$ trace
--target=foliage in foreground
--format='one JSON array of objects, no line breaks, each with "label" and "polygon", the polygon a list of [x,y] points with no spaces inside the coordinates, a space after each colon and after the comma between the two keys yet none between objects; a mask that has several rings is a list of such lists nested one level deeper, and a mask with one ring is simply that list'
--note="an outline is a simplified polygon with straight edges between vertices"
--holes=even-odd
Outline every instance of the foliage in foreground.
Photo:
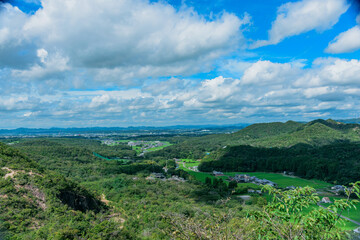
[{"label": "foliage in foreground", "polygon": [[304,213],[304,210],[318,203],[320,199],[315,192],[315,189],[308,187],[285,191],[278,190],[270,186],[266,186],[262,189],[268,192],[272,199],[262,210],[256,210],[249,212],[247,218],[234,218],[231,212],[220,215],[213,215],[209,213],[202,213],[202,217],[196,221],[183,215],[170,213],[164,216],[164,219],[170,223],[172,228],[169,233],[176,239],[277,239],[302,240],[333,239],[348,239],[349,235],[336,226],[344,222],[340,216],[344,210],[354,207],[358,201],[349,199],[351,195],[355,195],[360,198],[360,182],[358,182],[346,191],[348,198],[335,201],[333,205],[326,209],[320,208],[315,208],[308,213]]}]

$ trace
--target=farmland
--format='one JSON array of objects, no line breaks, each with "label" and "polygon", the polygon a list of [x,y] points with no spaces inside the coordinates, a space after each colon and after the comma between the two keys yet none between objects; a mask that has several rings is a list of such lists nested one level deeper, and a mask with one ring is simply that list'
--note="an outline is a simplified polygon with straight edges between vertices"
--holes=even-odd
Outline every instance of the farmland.
[{"label": "farmland", "polygon": [[[238,174],[246,174],[250,176],[254,176],[261,179],[266,179],[277,183],[279,187],[283,188],[291,186],[298,187],[303,187],[308,186],[312,187],[316,189],[323,189],[332,185],[323,181],[312,179],[314,180],[309,180],[296,177],[292,176],[286,176],[282,174],[276,173],[254,172],[225,172],[223,176],[217,177],[220,178],[226,179],[230,176],[232,177]],[[185,169],[182,164],[179,165],[181,169],[187,171],[197,179],[202,182],[205,182],[206,177],[215,178],[211,173],[199,172],[195,172],[188,169],[188,167],[198,166],[199,162],[194,160],[188,159],[182,159],[182,163],[187,167]]]}]

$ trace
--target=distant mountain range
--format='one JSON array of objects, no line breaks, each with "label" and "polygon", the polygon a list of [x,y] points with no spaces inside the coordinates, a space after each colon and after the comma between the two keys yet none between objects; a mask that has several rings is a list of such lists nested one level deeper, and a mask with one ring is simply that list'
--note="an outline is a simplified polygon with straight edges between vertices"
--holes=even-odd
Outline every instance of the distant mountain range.
[{"label": "distant mountain range", "polygon": [[337,120],[338,122],[349,123],[355,123],[360,124],[360,118],[352,118],[354,119],[349,119]]},{"label": "distant mountain range", "polygon": [[[223,125],[216,125],[212,124],[204,125],[185,125],[163,126],[158,127],[148,126],[111,127],[104,127],[64,128],[52,127],[54,128],[28,128],[6,129],[0,129],[0,135],[8,135],[12,136],[27,135],[40,135],[73,134],[96,133],[127,132],[140,131],[150,131],[173,130],[190,130],[213,129],[222,129],[226,130],[241,129],[250,126],[244,131],[233,136],[237,136],[248,135],[251,139],[251,136],[258,138],[262,136],[267,136],[277,135],[277,133],[285,133],[289,131],[294,130],[305,123],[290,121],[285,123],[278,122],[270,123],[263,123],[255,124],[243,123]],[[360,124],[360,118],[356,118],[352,119],[348,119],[332,121],[334,122]]]},{"label": "distant mountain range", "polygon": [[41,128],[28,128],[6,129],[0,129],[0,135],[12,135],[16,136],[23,135],[46,135],[67,134],[65,133],[72,134],[97,133],[125,132],[141,131],[145,131],[178,130],[190,130],[213,129],[241,129],[249,125],[245,123],[239,123],[241,124],[227,125],[180,125],[160,127],[143,126],[139,126],[133,127],[134,126],[126,127],[96,127],[74,128],[47,128],[49,129]]}]

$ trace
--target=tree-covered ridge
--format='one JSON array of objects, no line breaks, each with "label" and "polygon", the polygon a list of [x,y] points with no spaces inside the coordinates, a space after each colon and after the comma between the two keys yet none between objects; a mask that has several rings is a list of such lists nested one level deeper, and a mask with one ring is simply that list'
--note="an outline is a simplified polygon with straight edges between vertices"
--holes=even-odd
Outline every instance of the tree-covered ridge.
[{"label": "tree-covered ridge", "polygon": [[253,124],[233,134],[232,134],[231,138],[234,138],[234,140],[237,138],[241,138],[256,139],[265,137],[274,136],[295,131],[300,127],[304,125],[301,123],[293,121],[288,121],[285,123],[280,122],[266,123],[261,123]]},{"label": "tree-covered ridge", "polygon": [[314,146],[303,144],[299,144],[289,148],[269,148],[248,146],[244,145],[225,148],[220,150],[205,158],[198,168],[202,171],[209,172],[215,170],[221,171],[266,172],[279,172],[288,171],[293,172],[298,176],[310,179],[314,178],[334,183],[346,184],[357,181],[360,177],[360,143],[339,142],[328,145],[320,146]]},{"label": "tree-covered ridge", "polygon": [[119,227],[118,223],[113,222],[106,220],[106,216],[111,214],[109,209],[96,197],[84,188],[56,173],[46,170],[25,156],[17,150],[0,143],[0,227],[7,238],[14,239],[63,239],[72,238],[76,236],[83,236],[87,238],[98,238],[111,239],[117,236],[115,229]]},{"label": "tree-covered ridge", "polygon": [[316,146],[320,146],[339,141],[345,141],[355,142],[360,141],[360,124],[349,124],[339,123],[332,120],[323,120],[319,119],[305,124],[291,121],[284,123],[264,123],[251,125],[237,132],[230,134],[226,134],[210,135],[191,139],[175,145],[166,148],[160,151],[153,153],[148,153],[149,157],[159,156],[179,158],[203,158],[206,154],[206,152],[210,152],[218,150],[224,147],[230,146],[247,145],[261,147],[290,147],[300,143]]}]

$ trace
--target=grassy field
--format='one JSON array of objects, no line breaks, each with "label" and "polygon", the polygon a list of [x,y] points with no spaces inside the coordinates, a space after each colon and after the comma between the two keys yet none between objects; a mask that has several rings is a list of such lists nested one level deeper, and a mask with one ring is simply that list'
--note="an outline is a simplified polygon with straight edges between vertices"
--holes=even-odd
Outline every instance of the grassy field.
[{"label": "grassy field", "polygon": [[[358,221],[359,221],[360,216],[360,212],[359,208],[360,206],[358,203],[357,208],[358,209],[352,208],[347,211],[342,212],[342,215],[348,217],[353,220]],[[344,224],[337,223],[339,224],[336,225],[344,230],[353,230],[359,227],[360,227],[360,226],[344,219]],[[303,214],[306,214],[313,210],[317,208],[319,208],[320,207],[316,205],[312,205],[308,208],[303,210]],[[324,206],[328,206],[331,204],[321,204]],[[333,201],[333,198],[330,197],[331,201]],[[339,199],[339,197],[336,198]]]},{"label": "grassy field", "polygon": [[161,146],[148,149],[145,150],[148,152],[157,151],[169,146],[173,145],[172,144],[168,142],[161,142],[165,145]]},{"label": "grassy field", "polygon": [[[360,222],[360,205],[359,202],[356,206],[356,208],[352,208],[343,212],[342,213],[343,216],[348,217],[353,220]],[[341,197],[329,197],[329,198],[333,203],[336,200],[341,199]],[[326,207],[331,205],[333,204],[321,204]]]},{"label": "grassy field", "polygon": [[[331,186],[331,184],[318,180],[309,180],[296,177],[289,176],[285,176],[281,174],[276,173],[254,172],[228,172],[223,174],[226,176],[220,178],[227,179],[228,176],[234,176],[237,174],[246,174],[251,176],[255,176],[261,179],[266,179],[274,182],[278,184],[278,186],[284,188],[289,186],[302,187],[309,186],[318,189],[326,188]],[[194,176],[200,181],[205,182],[205,178],[208,177],[215,178],[210,173],[196,172],[196,173],[187,169],[189,167],[198,166],[200,162],[190,159],[181,159],[185,164],[187,168],[183,168],[182,162],[180,166]]]},{"label": "grassy field", "polygon": [[303,187],[308,186],[312,187],[316,189],[320,189],[325,188],[331,186],[331,184],[318,180],[309,180],[296,177],[286,176],[276,173],[254,172],[232,172],[223,174],[230,176],[234,176],[237,174],[246,174],[251,176],[255,176],[261,179],[266,179],[274,182],[278,184],[278,186],[283,188],[288,186]]},{"label": "grassy field", "polygon": [[183,162],[188,163],[195,163],[196,162],[201,163],[193,159],[179,159]]},{"label": "grassy field", "polygon": [[200,163],[200,161],[198,161],[191,159],[181,159],[184,164],[185,162],[185,166],[187,167],[191,167],[198,166]]},{"label": "grassy field", "polygon": [[[160,150],[164,148],[172,145],[171,143],[167,142],[163,141],[165,142],[162,142],[164,145],[156,147],[145,149],[144,152],[151,152]],[[137,154],[139,154],[143,152],[143,151],[141,146],[134,146],[131,148],[137,152]]]}]

